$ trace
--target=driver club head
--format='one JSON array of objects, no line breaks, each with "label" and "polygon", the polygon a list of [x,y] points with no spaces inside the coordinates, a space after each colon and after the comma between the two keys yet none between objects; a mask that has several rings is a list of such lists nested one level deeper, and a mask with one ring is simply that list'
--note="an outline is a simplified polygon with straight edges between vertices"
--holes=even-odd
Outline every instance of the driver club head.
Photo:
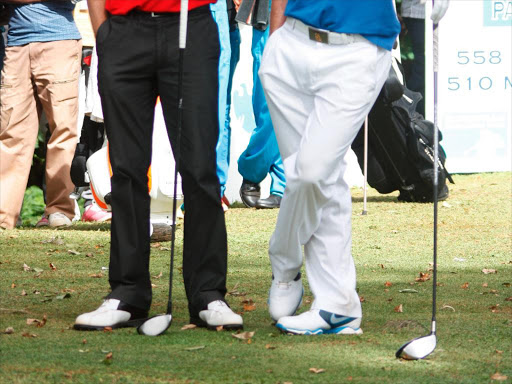
[{"label": "driver club head", "polygon": [[153,336],[158,336],[162,334],[170,327],[172,320],[172,314],[160,314],[162,315],[157,315],[149,318],[137,328],[137,332],[142,335]]},{"label": "driver club head", "polygon": [[402,358],[408,360],[413,360],[422,359],[426,357],[431,354],[434,350],[436,346],[436,336],[434,332],[428,335],[416,338],[406,343],[399,348],[395,355],[398,358]]}]

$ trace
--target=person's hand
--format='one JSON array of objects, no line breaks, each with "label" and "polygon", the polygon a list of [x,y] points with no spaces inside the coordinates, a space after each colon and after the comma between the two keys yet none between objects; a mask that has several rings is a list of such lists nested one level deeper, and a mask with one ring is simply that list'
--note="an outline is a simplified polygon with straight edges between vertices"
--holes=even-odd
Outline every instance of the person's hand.
[{"label": "person's hand", "polygon": [[449,4],[449,0],[434,0],[433,8],[432,11],[431,18],[434,24],[438,24],[445,14],[448,8]]},{"label": "person's hand", "polygon": [[233,0],[235,7],[235,8],[238,13],[238,10],[242,1],[243,0]]}]

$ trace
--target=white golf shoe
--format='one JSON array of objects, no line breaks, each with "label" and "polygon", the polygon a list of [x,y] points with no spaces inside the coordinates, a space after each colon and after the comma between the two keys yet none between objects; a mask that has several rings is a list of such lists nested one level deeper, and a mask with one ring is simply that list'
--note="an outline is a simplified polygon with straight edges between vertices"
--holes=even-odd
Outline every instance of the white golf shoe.
[{"label": "white golf shoe", "polygon": [[243,320],[241,316],[233,312],[229,306],[223,300],[217,300],[208,304],[207,309],[199,312],[199,317],[205,324],[196,324],[199,326],[205,326],[210,329],[215,329],[220,326],[226,329],[232,330],[237,329],[243,329]]},{"label": "white golf shoe", "polygon": [[339,315],[329,312],[321,310],[310,310],[299,315],[293,316],[282,317],[275,326],[287,334],[306,335],[333,334],[356,335],[364,333],[360,327],[361,319]]},{"label": "white golf shoe", "polygon": [[116,299],[107,299],[94,311],[79,315],[75,320],[74,329],[79,330],[102,330],[108,327],[114,329],[124,327],[138,327],[147,318],[148,312],[137,308]]},{"label": "white golf shoe", "polygon": [[301,273],[299,272],[295,279],[289,282],[285,282],[277,281],[277,279],[273,278],[269,293],[268,303],[270,316],[274,321],[278,321],[282,317],[294,315],[296,311],[302,303],[302,298],[304,291],[301,278]]}]

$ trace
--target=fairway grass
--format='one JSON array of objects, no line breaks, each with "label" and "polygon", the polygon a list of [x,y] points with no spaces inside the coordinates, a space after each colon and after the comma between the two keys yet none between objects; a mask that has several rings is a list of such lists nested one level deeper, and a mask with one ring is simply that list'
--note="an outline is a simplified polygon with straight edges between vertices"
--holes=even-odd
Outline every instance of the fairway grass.
[{"label": "fairway grass", "polygon": [[[363,189],[353,188],[353,254],[357,270],[357,286],[363,307],[362,336],[289,336],[280,334],[271,322],[266,303],[271,274],[267,251],[278,211],[232,208],[226,214],[229,248],[227,300],[235,311],[243,313],[245,331],[255,333],[248,339],[236,339],[232,332],[197,329],[181,330],[189,322],[182,277],[182,230],[178,231],[174,283],[174,309],[172,326],[164,335],[157,337],[140,337],[133,328],[108,332],[79,332],[71,329],[77,314],[95,309],[108,292],[109,224],[77,224],[66,230],[23,228],[0,232],[0,383],[380,383],[512,383],[512,175],[508,173],[455,175],[448,200],[439,204],[438,297],[438,344],[433,354],[421,361],[400,361],[393,356],[402,343],[430,333],[432,280],[416,281],[422,273],[432,273],[432,204],[399,203],[395,194],[381,195],[370,188],[366,216],[361,216]],[[168,287],[170,243],[152,244],[150,269],[154,287],[151,314],[165,313]],[[307,285],[301,312],[309,307],[313,298]],[[47,321],[42,327],[27,324],[27,318]],[[4,333],[11,326],[13,333]]]}]

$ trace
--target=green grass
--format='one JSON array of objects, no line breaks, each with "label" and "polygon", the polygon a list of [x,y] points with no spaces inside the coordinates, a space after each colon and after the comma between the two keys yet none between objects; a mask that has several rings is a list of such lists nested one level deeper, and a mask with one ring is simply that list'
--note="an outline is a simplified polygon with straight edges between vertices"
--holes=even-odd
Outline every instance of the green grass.
[{"label": "green grass", "polygon": [[[286,383],[467,383],[512,382],[512,302],[505,299],[512,297],[512,175],[508,173],[456,176],[449,200],[439,206],[438,347],[427,360],[409,362],[397,360],[393,354],[402,343],[429,332],[431,311],[431,281],[416,282],[419,272],[428,272],[432,258],[432,204],[398,203],[395,195],[383,196],[370,189],[367,216],[362,216],[362,189],[353,189],[353,253],[358,273],[358,290],[363,299],[363,335],[356,337],[331,336],[297,337],[281,335],[271,323],[267,312],[266,297],[271,275],[266,248],[278,213],[274,210],[231,209],[226,213],[229,241],[228,289],[237,291],[240,296],[228,295],[227,299],[236,311],[243,311],[243,300],[253,299],[257,310],[244,313],[245,330],[255,332],[250,342],[236,339],[228,332],[213,332],[202,329],[180,330],[189,321],[181,274],[181,231],[178,235],[173,325],[165,335],[155,338],[139,336],[132,328],[110,332],[78,332],[70,329],[78,313],[94,309],[108,290],[107,272],[110,234],[108,224],[78,224],[67,230],[23,228],[0,232],[0,331],[13,326],[14,334],[0,334],[0,382],[4,383]],[[152,313],[165,312],[169,262],[169,242],[152,247],[151,270],[155,285]],[[48,322],[41,328],[26,323],[28,318],[42,319],[46,314]],[[304,309],[313,299],[307,286]],[[497,372],[507,377],[504,381],[491,380]],[[312,367],[326,370],[318,375],[308,371]],[[496,269],[496,274],[483,274],[482,269]],[[418,293],[399,293],[405,288],[414,289]],[[393,310],[402,303],[403,313]],[[33,269],[24,272],[24,263]],[[113,359],[104,359],[110,351]]]}]

